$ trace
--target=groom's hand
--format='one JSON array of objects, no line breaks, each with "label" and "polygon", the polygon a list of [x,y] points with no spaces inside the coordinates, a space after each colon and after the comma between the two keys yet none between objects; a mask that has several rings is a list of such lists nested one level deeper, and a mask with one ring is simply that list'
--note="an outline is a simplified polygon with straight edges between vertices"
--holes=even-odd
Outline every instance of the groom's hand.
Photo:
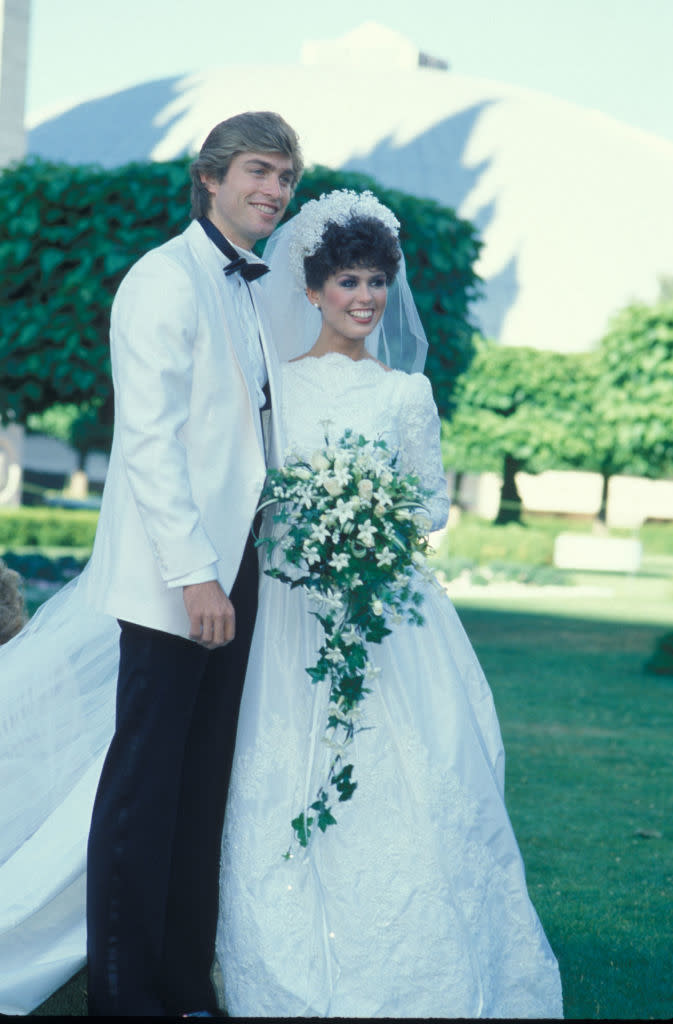
[{"label": "groom's hand", "polygon": [[217,580],[183,586],[183,598],[190,622],[190,638],[209,649],[228,644],[235,637],[235,612],[233,606]]}]

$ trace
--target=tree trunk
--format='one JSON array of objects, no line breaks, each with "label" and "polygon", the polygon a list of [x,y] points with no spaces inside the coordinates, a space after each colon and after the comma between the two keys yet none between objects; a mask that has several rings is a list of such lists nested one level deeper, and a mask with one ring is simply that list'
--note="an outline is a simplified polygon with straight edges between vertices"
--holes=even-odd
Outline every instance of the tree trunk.
[{"label": "tree trunk", "polygon": [[597,516],[597,522],[601,524],[605,525],[607,520],[607,506],[609,483],[611,478],[611,474],[603,472],[602,477],[602,490],[599,510]]},{"label": "tree trunk", "polygon": [[500,503],[497,516],[495,520],[495,525],[502,525],[512,522],[520,523],[522,515],[522,500],[516,485],[515,475],[522,467],[523,463],[508,453],[505,455],[503,467],[503,482],[500,495]]},{"label": "tree trunk", "polygon": [[462,508],[460,497],[462,482],[464,475],[464,471],[454,471],[453,484],[451,499],[451,505],[457,508]]}]

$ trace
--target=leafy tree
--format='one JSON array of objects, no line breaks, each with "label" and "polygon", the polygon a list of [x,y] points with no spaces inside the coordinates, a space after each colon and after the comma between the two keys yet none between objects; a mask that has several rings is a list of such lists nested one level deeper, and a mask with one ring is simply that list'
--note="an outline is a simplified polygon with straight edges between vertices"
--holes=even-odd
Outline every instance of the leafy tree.
[{"label": "leafy tree", "polygon": [[576,381],[583,378],[583,360],[581,356],[520,347],[500,345],[490,341],[478,340],[476,354],[468,370],[461,377],[455,390],[456,410],[451,422],[444,422],[442,444],[445,463],[458,472],[500,472],[503,480],[496,524],[520,521],[522,505],[515,478],[519,471],[539,472],[566,464],[585,450],[583,440],[577,450],[574,440],[573,418],[577,403]]},{"label": "leafy tree", "polygon": [[108,449],[111,438],[110,429],[100,415],[100,406],[91,402],[78,405],[71,403],[53,405],[42,413],[33,413],[28,416],[26,424],[31,431],[45,434],[63,441],[77,452],[79,461],[78,468],[83,471],[87,454],[93,451],[104,451]]},{"label": "leafy tree", "polygon": [[[133,164],[113,170],[51,163],[33,158],[0,173],[0,363],[4,369],[0,381],[0,417],[21,421],[58,403],[84,405],[85,421],[93,409],[103,424],[112,424],[112,399],[108,349],[109,310],[114,293],[127,269],[142,253],[184,229],[189,221],[188,158],[162,163]],[[468,364],[473,352],[467,306],[477,293],[478,279],[472,269],[480,247],[473,227],[433,201],[416,199],[400,192],[383,189],[364,175],[336,172],[320,167],[307,171],[292,202],[290,214],[305,200],[336,187],[371,188],[400,218],[412,287],[432,346],[427,370],[433,379],[441,412],[449,411],[455,379]]]},{"label": "leafy tree", "polygon": [[639,303],[629,305],[614,317],[596,351],[587,358],[584,394],[578,394],[578,427],[585,440],[584,448],[578,443],[573,463],[603,475],[603,493],[599,517],[604,520],[610,477],[619,474],[659,478],[673,473],[673,301],[669,299],[651,306]]},{"label": "leafy tree", "polygon": [[504,477],[497,523],[520,519],[521,505],[514,474],[524,469],[530,472],[571,467],[600,473],[604,479],[598,519],[605,520],[609,480],[616,474],[661,477],[673,473],[673,302],[669,300],[652,305],[632,304],[615,316],[594,352],[563,354],[482,342],[469,369],[459,380],[456,392],[457,409],[452,421],[444,426],[443,450],[446,463],[458,471],[499,471]]}]

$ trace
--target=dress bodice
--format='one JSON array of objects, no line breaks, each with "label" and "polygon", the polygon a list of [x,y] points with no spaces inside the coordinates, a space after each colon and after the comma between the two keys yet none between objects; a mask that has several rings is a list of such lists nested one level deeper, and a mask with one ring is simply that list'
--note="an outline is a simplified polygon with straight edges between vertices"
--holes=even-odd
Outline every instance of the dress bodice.
[{"label": "dress bodice", "polygon": [[441,461],[439,418],[428,378],[419,373],[411,374],[388,369],[372,359],[353,360],[339,353],[330,353],[321,357],[307,357],[284,365],[282,411],[286,444],[290,451],[308,455],[325,444],[325,435],[335,442],[348,427],[371,440],[384,439],[391,452],[398,453],[398,464],[402,472],[417,474],[423,487],[433,492],[428,509],[435,530],[446,522],[449,505],[446,480]]}]

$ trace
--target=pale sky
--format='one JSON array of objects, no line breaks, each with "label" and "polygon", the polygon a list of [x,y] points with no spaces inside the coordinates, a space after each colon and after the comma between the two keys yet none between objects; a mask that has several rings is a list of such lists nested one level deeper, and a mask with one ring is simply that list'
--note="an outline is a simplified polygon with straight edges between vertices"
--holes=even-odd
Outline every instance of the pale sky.
[{"label": "pale sky", "polygon": [[[673,0],[389,0],[385,5],[353,0],[324,3],[319,0],[251,0],[242,4],[229,0],[32,0],[27,113],[30,122],[43,113],[153,79],[216,67],[240,64],[257,65],[298,64],[303,39],[335,39],[370,19],[403,34],[425,52],[447,60],[456,72],[534,89],[604,113],[633,126],[673,141]],[[362,109],[353,111],[353,117],[376,118],[376,99],[364,97]],[[340,102],[336,95],[325,99],[325,116],[329,118],[329,104]]]}]

